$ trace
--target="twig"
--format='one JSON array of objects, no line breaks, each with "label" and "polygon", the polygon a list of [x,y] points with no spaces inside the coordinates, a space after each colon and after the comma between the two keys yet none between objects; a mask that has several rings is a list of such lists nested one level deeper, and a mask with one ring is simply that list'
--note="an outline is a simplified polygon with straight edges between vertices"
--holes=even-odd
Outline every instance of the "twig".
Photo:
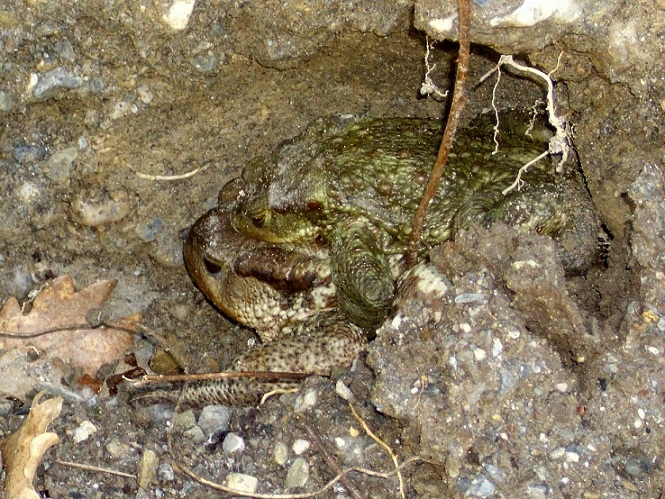
[{"label": "twig", "polygon": [[407,249],[407,264],[410,268],[417,260],[425,219],[432,199],[436,193],[447,162],[461,113],[467,99],[464,86],[467,79],[470,54],[470,23],[471,13],[469,0],[457,0],[459,16],[458,22],[459,36],[459,50],[453,95],[449,114],[438,154],[436,159],[427,185],[413,219],[412,228]]},{"label": "twig", "polygon": [[103,468],[95,466],[60,460],[55,460],[55,463],[65,466],[84,470],[89,471],[98,472],[122,477],[129,478],[136,480],[138,478],[134,475],[110,469]]},{"label": "twig", "polygon": [[352,472],[356,472],[370,476],[387,479],[399,472],[407,466],[415,462],[429,462],[424,459],[419,457],[412,457],[408,459],[396,469],[386,473],[377,472],[369,469],[358,467],[353,467],[345,469],[323,487],[316,491],[304,493],[292,494],[264,494],[253,492],[247,492],[231,488],[208,480],[200,476],[187,467],[182,465],[174,458],[173,466],[174,470],[178,471],[188,476],[199,484],[234,495],[259,499],[306,499],[319,496],[334,486],[344,476]]},{"label": "twig", "polygon": [[[349,403],[350,410],[355,418],[361,425],[366,433],[378,444],[383,448],[384,448],[391,458],[395,466],[396,471],[400,468],[397,456],[391,448],[381,439],[375,434],[372,431],[364,420],[360,416],[355,409],[353,405]],[[397,472],[397,476],[399,481],[400,494],[402,498],[405,498],[405,494],[403,478],[401,472]]]},{"label": "twig", "polygon": [[[304,427],[308,435],[313,441],[317,447],[327,465],[338,475],[343,472],[337,461],[332,454],[329,453],[321,439],[314,429],[308,424],[308,423],[304,423]],[[354,484],[350,481],[346,475],[340,477],[340,481],[351,495],[353,497],[357,499],[364,499],[364,497],[357,489]]]},{"label": "twig", "polygon": [[135,175],[143,179],[159,181],[169,181],[180,180],[184,179],[189,178],[203,171],[209,167],[210,163],[205,165],[197,168],[184,174],[176,175],[151,175],[147,174],[134,170]]}]

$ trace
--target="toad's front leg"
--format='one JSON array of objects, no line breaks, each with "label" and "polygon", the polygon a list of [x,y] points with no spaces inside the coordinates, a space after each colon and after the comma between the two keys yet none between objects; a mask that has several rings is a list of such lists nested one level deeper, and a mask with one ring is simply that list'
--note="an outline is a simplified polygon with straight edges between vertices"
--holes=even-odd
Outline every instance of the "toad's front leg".
[{"label": "toad's front leg", "polygon": [[338,307],[351,321],[367,331],[373,331],[384,321],[390,309],[394,296],[394,281],[388,260],[369,222],[365,220],[357,220],[347,224],[343,224],[336,229],[330,240],[330,249],[332,276],[337,292]]}]

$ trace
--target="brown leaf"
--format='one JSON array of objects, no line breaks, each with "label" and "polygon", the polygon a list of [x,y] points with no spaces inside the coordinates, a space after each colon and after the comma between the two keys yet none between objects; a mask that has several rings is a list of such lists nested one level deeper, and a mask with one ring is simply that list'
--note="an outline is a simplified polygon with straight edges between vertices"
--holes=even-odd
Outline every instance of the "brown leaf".
[{"label": "brown leaf", "polygon": [[[13,297],[8,300],[0,311],[0,331],[19,335],[27,335],[58,327],[68,327],[82,325],[81,329],[54,332],[36,337],[14,338],[0,337],[0,349],[5,351],[0,357],[0,391],[8,392],[21,399],[30,388],[26,381],[21,383],[19,366],[2,364],[2,359],[13,362],[24,358],[23,364],[30,362],[29,370],[37,370],[40,366],[35,358],[42,362],[59,359],[81,369],[85,373],[94,375],[101,365],[118,359],[132,344],[133,335],[120,329],[108,328],[93,329],[87,326],[86,315],[90,310],[101,307],[108,298],[116,285],[116,281],[99,281],[76,293],[72,277],[61,276],[45,284],[35,298],[28,313],[24,314],[17,300]],[[140,319],[140,314],[123,319],[117,326],[134,328]],[[48,380],[53,380],[54,376],[44,376]],[[14,377],[8,374],[13,371]],[[6,355],[13,351],[13,355]]]},{"label": "brown leaf", "polygon": [[0,442],[4,465],[7,473],[4,486],[5,497],[23,499],[38,499],[39,497],[32,484],[37,467],[43,459],[45,452],[60,441],[55,433],[45,431],[48,426],[60,413],[62,406],[62,397],[51,398],[39,404],[39,400],[43,395],[42,391],[34,397],[30,412],[21,427]]}]

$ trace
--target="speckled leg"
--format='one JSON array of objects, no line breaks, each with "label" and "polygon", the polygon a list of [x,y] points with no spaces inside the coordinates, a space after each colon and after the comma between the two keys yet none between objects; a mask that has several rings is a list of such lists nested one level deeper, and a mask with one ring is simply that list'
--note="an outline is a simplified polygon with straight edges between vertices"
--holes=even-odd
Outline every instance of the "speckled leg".
[{"label": "speckled leg", "polygon": [[369,225],[363,221],[356,221],[342,227],[333,235],[331,242],[331,263],[333,282],[337,290],[337,300],[339,309],[353,322],[367,331],[373,331],[382,323],[390,309],[394,295],[394,282],[386,256]]},{"label": "speckled leg", "polygon": [[[233,360],[227,371],[261,371],[307,373],[322,375],[329,375],[333,366],[349,366],[353,360],[364,347],[366,340],[364,332],[337,312],[324,312],[305,321],[292,334],[281,340],[257,347]],[[186,405],[197,406],[208,404],[218,404],[242,406],[256,404],[263,394],[278,388],[291,388],[297,385],[297,381],[280,380],[262,381],[250,378],[241,378],[230,380],[218,380],[206,381],[191,385],[184,389],[183,398]]]}]

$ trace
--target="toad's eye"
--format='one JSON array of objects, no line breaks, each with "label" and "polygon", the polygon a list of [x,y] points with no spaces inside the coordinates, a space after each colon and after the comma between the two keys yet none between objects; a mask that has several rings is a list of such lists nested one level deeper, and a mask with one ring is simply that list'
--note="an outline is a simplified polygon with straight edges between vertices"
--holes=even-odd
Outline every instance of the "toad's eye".
[{"label": "toad's eye", "polygon": [[219,265],[212,261],[207,258],[204,258],[204,266],[206,270],[210,275],[214,275],[218,274],[221,270],[221,268]]},{"label": "toad's eye", "polygon": [[266,219],[266,211],[260,211],[262,212],[258,212],[249,214],[249,217],[255,227],[260,228],[264,226]]}]

